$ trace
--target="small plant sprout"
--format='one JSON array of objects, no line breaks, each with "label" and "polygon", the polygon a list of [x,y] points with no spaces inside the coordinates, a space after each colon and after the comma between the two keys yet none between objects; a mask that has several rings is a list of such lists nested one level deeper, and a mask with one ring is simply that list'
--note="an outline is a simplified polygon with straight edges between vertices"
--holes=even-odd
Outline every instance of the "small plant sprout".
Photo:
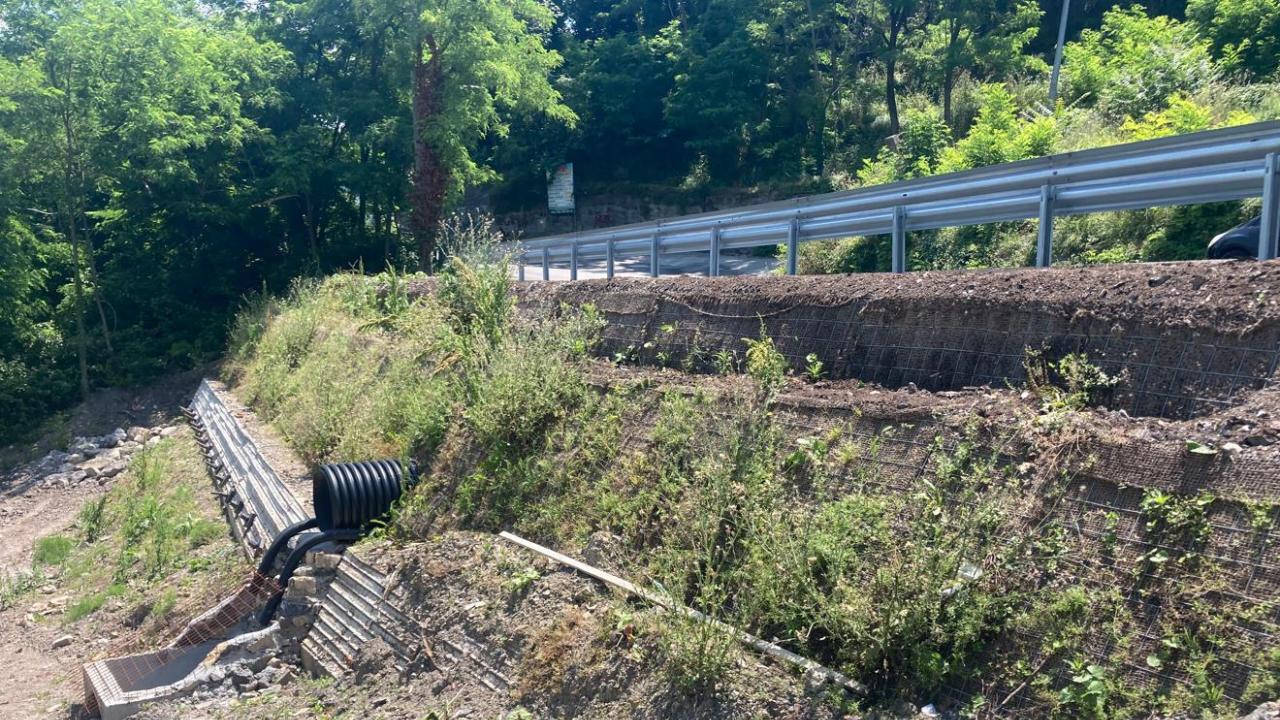
[{"label": "small plant sprout", "polygon": [[713,363],[716,373],[722,375],[734,374],[738,370],[738,359],[736,353],[731,350],[725,349],[721,349],[714,354],[713,359]]},{"label": "small plant sprout", "polygon": [[805,374],[810,382],[817,382],[822,379],[825,374],[824,365],[816,353],[809,353],[805,359]]},{"label": "small plant sprout", "polygon": [[534,582],[540,578],[539,572],[531,566],[527,566],[518,570],[508,577],[507,581],[504,583],[504,587],[510,594],[518,596],[523,594]]}]

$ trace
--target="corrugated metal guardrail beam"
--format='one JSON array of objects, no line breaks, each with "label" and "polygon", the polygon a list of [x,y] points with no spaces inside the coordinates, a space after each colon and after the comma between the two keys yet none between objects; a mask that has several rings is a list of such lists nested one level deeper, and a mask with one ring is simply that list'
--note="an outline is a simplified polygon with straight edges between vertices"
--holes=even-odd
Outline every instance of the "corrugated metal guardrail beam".
[{"label": "corrugated metal guardrail beam", "polygon": [[531,240],[518,258],[520,277],[529,258],[540,258],[545,281],[552,262],[568,258],[574,280],[581,260],[605,258],[607,276],[612,277],[617,256],[649,256],[651,276],[660,275],[662,254],[710,251],[708,274],[718,275],[720,250],[787,243],[787,272],[795,273],[799,243],[860,235],[891,235],[894,271],[906,271],[906,232],[1037,218],[1041,227],[1037,240],[1037,266],[1048,267],[1052,262],[1052,220],[1059,216],[1263,197],[1261,259],[1276,257],[1280,226],[1280,159],[1280,122],[1273,121],[1062,154],[873,187]]}]

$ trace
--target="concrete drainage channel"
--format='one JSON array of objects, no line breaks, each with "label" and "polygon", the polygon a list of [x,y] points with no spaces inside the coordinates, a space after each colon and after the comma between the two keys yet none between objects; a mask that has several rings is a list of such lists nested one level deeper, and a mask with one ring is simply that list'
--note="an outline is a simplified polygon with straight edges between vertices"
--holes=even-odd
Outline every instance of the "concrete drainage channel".
[{"label": "concrete drainage channel", "polygon": [[187,412],[230,529],[259,569],[239,590],[190,622],[176,639],[160,650],[87,663],[83,669],[87,710],[107,720],[129,717],[150,702],[212,693],[220,689],[252,690],[286,679],[293,671],[290,662],[303,664],[310,672],[330,675],[345,672],[358,645],[377,634],[407,663],[411,661],[404,641],[413,622],[390,604],[386,576],[352,554],[341,554],[341,546],[359,538],[417,478],[412,467],[406,473],[395,460],[323,466],[313,476],[314,515],[309,515],[265,458],[258,445],[229,410],[212,383],[202,382]]}]

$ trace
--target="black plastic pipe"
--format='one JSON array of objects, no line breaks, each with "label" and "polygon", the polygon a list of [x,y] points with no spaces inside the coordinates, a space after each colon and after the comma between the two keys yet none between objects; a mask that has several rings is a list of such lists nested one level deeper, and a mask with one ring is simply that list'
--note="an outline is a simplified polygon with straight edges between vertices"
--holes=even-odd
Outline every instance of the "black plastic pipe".
[{"label": "black plastic pipe", "polygon": [[329,530],[307,536],[301,540],[287,558],[283,567],[278,581],[280,589],[267,600],[258,617],[259,624],[264,626],[269,623],[280,603],[284,590],[298,566],[303,560],[307,552],[318,545],[328,542],[340,542],[351,543],[359,539],[362,533],[359,529],[344,528]]},{"label": "black plastic pipe", "polygon": [[367,528],[371,522],[385,515],[400,496],[417,481],[416,463],[410,461],[407,470],[396,460],[369,461],[321,465],[313,474],[313,507],[320,530]]},{"label": "black plastic pipe", "polygon": [[279,554],[294,536],[306,530],[316,528],[319,522],[314,518],[310,518],[295,523],[282,530],[273,541],[261,559],[258,570],[258,575],[264,578],[270,575]]}]

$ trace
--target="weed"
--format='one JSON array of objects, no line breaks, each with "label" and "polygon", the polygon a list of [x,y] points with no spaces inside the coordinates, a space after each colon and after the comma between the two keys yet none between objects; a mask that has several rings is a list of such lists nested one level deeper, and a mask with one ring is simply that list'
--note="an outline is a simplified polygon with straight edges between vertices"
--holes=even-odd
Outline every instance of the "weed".
[{"label": "weed", "polygon": [[111,584],[103,590],[89,593],[80,597],[68,607],[65,613],[65,617],[68,622],[73,622],[96,612],[102,608],[108,599],[125,595],[128,591],[128,587],[122,583],[116,582]]},{"label": "weed", "polygon": [[33,560],[36,564],[46,566],[59,566],[66,562],[74,547],[74,541],[70,538],[60,535],[51,535],[37,540],[34,547]]},{"label": "weed", "polygon": [[762,323],[760,337],[756,339],[743,338],[747,346],[746,355],[746,369],[748,374],[759,383],[764,393],[771,393],[780,388],[784,380],[788,365],[786,358],[778,349]]},{"label": "weed", "polygon": [[1070,662],[1070,683],[1060,690],[1060,699],[1063,705],[1075,709],[1081,717],[1102,719],[1108,717],[1108,704],[1113,692],[1112,683],[1105,668],[1098,665],[1090,664],[1080,658]]},{"label": "weed", "polygon": [[106,507],[108,496],[104,494],[85,502],[77,516],[77,523],[81,536],[82,541],[86,543],[93,543],[101,537],[105,528],[106,516]]},{"label": "weed", "polygon": [[440,276],[437,297],[445,312],[445,318],[463,341],[465,350],[477,360],[483,359],[486,353],[498,347],[508,327],[513,306],[510,291],[510,278],[505,269],[505,261],[492,264],[456,256]]},{"label": "weed", "polygon": [[510,594],[514,596],[518,596],[523,595],[528,588],[537,580],[541,577],[538,571],[534,568],[530,566],[526,566],[512,573],[503,584],[504,589]]},{"label": "weed", "polygon": [[1099,367],[1089,362],[1087,355],[1080,353],[1071,353],[1054,362],[1047,359],[1043,351],[1026,348],[1023,363],[1028,388],[1041,399],[1042,424],[1055,425],[1065,414],[1075,412],[1099,402],[1127,378],[1126,370],[1116,375],[1108,374]]},{"label": "weed", "polygon": [[14,606],[18,600],[36,588],[43,579],[37,572],[19,572],[10,574],[6,573],[0,576],[0,611],[6,610]]},{"label": "weed", "polygon": [[1251,529],[1256,532],[1263,532],[1273,525],[1277,505],[1273,503],[1252,503],[1249,507]]},{"label": "weed", "polygon": [[[1208,541],[1211,530],[1206,511],[1216,498],[1206,492],[1196,496],[1175,494],[1154,488],[1145,491],[1140,503],[1151,548],[1142,556],[1139,570],[1145,572],[1163,565],[1173,558],[1179,564],[1192,565],[1198,560],[1200,551]],[[1178,557],[1171,557],[1170,552],[1176,553]],[[1165,548],[1177,548],[1171,551]]]},{"label": "weed", "polygon": [[[665,659],[663,671],[675,687],[690,692],[714,692],[720,685],[740,654],[737,640],[716,625],[678,612],[671,612],[660,615],[661,628],[654,629]],[[704,606],[717,606],[723,599],[716,597],[719,591],[714,585],[705,585],[697,603]]]},{"label": "weed", "polygon": [[809,353],[805,359],[805,376],[811,382],[817,382],[825,376],[824,364],[815,353]]}]

